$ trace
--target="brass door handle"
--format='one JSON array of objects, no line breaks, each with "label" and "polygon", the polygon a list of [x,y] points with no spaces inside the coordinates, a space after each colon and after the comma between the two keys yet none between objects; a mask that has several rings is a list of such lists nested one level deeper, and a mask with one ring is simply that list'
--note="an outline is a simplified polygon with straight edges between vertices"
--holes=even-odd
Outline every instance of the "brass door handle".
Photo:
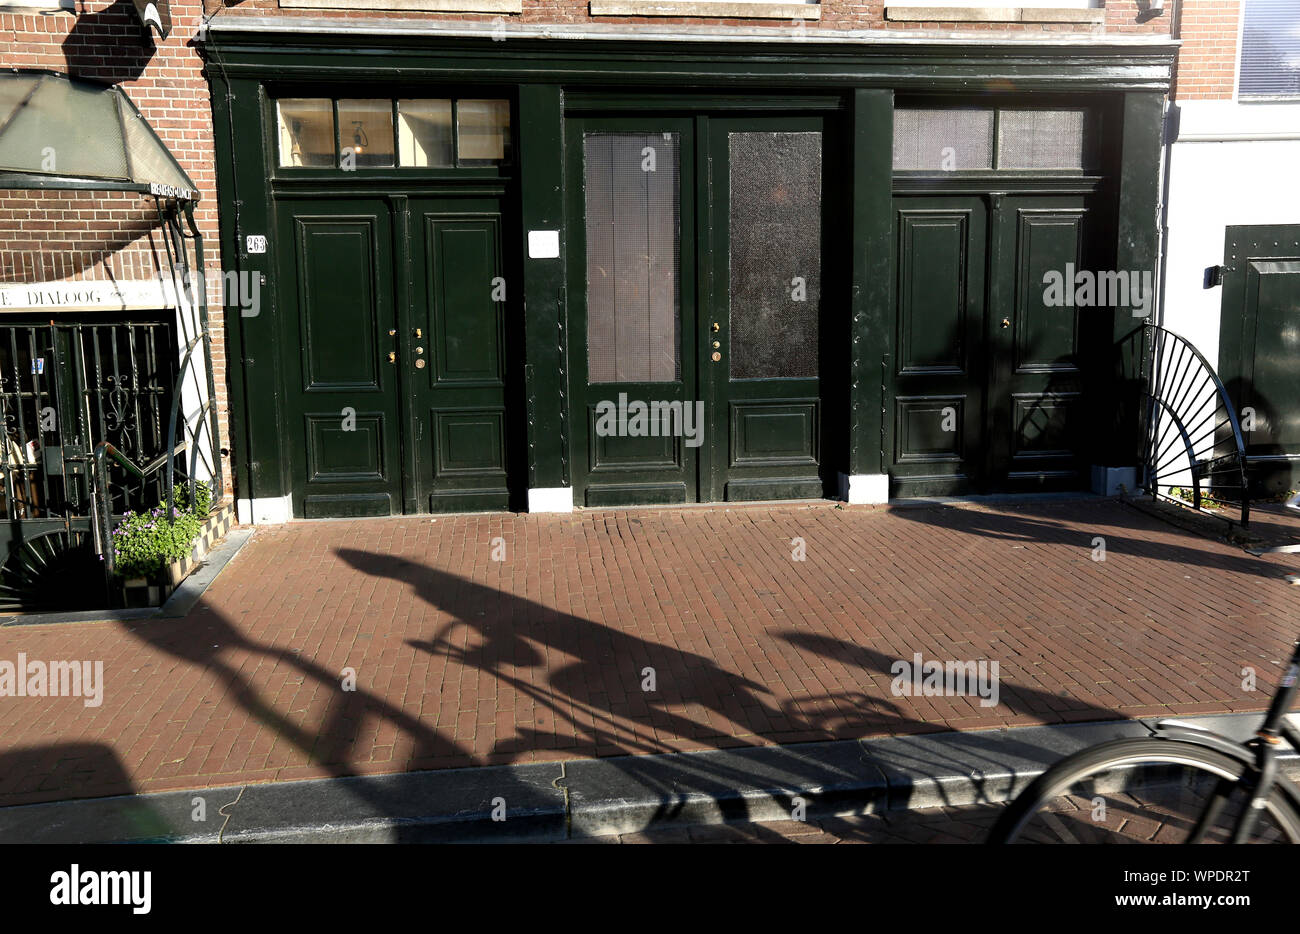
[{"label": "brass door handle", "polygon": [[388,352],[388,361],[391,365],[396,363],[396,352]]},{"label": "brass door handle", "polygon": [[1011,323],[1010,319],[1008,317],[1004,317],[1001,322],[1001,328],[1005,329],[1010,327]]}]

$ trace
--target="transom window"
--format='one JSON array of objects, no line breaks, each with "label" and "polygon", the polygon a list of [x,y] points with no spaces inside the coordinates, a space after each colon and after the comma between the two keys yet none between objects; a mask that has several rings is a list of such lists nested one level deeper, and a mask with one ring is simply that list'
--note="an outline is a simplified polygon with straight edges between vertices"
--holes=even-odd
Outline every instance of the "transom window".
[{"label": "transom window", "polygon": [[510,160],[510,103],[502,99],[367,99],[285,98],[277,102],[280,167],[339,168],[345,170],[368,168],[448,168],[487,167],[503,164]]},{"label": "transom window", "polygon": [[1089,167],[1090,154],[1085,144],[1086,112],[1082,109],[976,108],[931,108],[903,107],[895,110],[893,165],[895,170],[963,171],[974,170],[1082,170]]}]

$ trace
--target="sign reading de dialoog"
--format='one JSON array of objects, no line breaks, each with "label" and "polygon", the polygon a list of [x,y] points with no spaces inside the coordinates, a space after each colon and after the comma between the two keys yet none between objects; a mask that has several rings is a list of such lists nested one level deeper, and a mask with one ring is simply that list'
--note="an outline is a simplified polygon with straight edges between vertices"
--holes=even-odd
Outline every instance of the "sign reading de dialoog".
[{"label": "sign reading de dialoog", "polygon": [[138,281],[93,281],[58,283],[25,284],[0,286],[0,311],[55,311],[140,310],[173,307],[175,303],[175,290],[171,283],[160,280]]}]

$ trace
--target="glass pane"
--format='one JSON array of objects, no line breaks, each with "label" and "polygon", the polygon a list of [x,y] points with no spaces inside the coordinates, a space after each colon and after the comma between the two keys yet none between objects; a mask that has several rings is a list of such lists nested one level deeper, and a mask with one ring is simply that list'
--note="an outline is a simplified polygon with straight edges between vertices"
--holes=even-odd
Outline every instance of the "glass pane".
[{"label": "glass pane", "polygon": [[0,138],[0,166],[46,173],[126,180],[129,176],[116,96],[95,86],[51,78],[41,82],[25,106],[17,108]]},{"label": "glass pane", "polygon": [[733,379],[793,377],[818,376],[818,331],[821,261],[821,189],[822,167],[821,134],[816,132],[730,133],[730,372]]},{"label": "glass pane", "polygon": [[993,111],[986,109],[926,109],[904,108],[895,110],[893,150],[893,165],[895,169],[946,171],[990,169],[992,164]]},{"label": "glass pane", "polygon": [[398,124],[399,164],[403,166],[420,167],[449,167],[453,166],[451,100],[398,100]]},{"label": "glass pane", "polygon": [[509,153],[509,139],[510,109],[508,100],[458,100],[456,104],[458,152],[458,161],[461,166],[491,165],[507,160]]},{"label": "glass pane", "polygon": [[589,382],[672,382],[680,378],[679,323],[679,140],[677,134],[596,133],[584,137],[584,156]]},{"label": "glass pane", "polygon": [[1081,169],[1083,165],[1084,110],[1045,111],[1031,110],[1004,110],[999,113],[998,167],[1005,169]]},{"label": "glass pane", "polygon": [[334,139],[332,102],[328,99],[283,99],[278,102],[279,144],[279,162],[280,166],[331,167],[334,161]]},{"label": "glass pane", "polygon": [[394,133],[391,100],[339,100],[338,105],[338,144],[341,164],[346,167],[351,159],[356,167],[390,167],[394,165]]},{"label": "glass pane", "polygon": [[143,182],[156,182],[175,186],[179,188],[193,188],[193,184],[178,166],[169,152],[153,134],[144,118],[124,102],[119,101],[126,148],[130,158],[132,180]]},{"label": "glass pane", "polygon": [[1300,8],[1294,0],[1246,0],[1242,30],[1239,92],[1242,97],[1300,97]]}]

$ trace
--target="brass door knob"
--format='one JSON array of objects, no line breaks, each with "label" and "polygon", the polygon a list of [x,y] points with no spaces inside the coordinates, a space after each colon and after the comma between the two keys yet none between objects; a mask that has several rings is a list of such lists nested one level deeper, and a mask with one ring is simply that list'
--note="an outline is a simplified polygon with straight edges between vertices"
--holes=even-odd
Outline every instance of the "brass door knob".
[{"label": "brass door knob", "polygon": [[396,361],[396,352],[388,352],[388,362],[393,365]]},{"label": "brass door knob", "polygon": [[1004,317],[1001,322],[1001,328],[1005,329],[1010,327],[1011,323],[1010,319],[1008,317]]},{"label": "brass door knob", "polygon": [[711,355],[711,359],[715,362],[721,361],[721,353],[715,350]]}]

